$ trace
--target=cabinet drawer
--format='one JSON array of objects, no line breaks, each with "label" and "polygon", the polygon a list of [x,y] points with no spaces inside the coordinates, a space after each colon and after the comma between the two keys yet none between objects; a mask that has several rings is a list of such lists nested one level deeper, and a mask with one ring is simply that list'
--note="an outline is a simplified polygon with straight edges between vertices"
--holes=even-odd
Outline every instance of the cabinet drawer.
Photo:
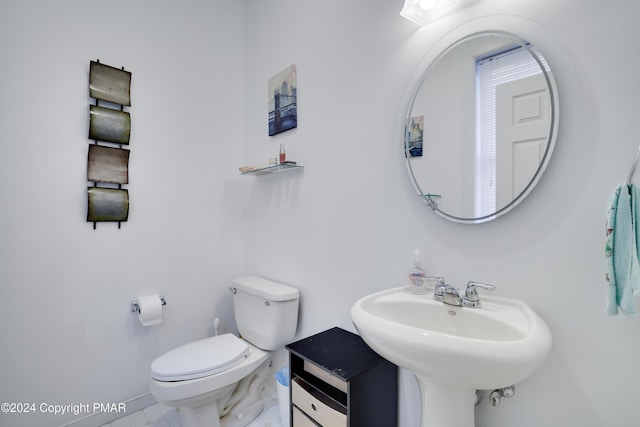
[{"label": "cabinet drawer", "polygon": [[328,372],[317,366],[305,360],[303,366],[304,371],[309,373],[326,383],[336,388],[344,393],[348,393],[348,387],[346,382],[332,375]]},{"label": "cabinet drawer", "polygon": [[318,426],[314,423],[296,407],[294,405],[293,410],[293,422],[292,427],[316,427]]},{"label": "cabinet drawer", "polygon": [[294,404],[318,423],[324,427],[347,427],[347,417],[345,408],[340,407],[338,403],[334,402],[316,389],[311,386],[298,377],[291,381],[292,389],[292,403]]}]

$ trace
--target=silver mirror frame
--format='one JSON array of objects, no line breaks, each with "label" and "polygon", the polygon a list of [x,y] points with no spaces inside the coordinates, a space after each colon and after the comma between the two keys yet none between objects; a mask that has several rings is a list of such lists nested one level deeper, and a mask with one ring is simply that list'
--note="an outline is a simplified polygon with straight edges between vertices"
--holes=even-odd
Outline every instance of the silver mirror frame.
[{"label": "silver mirror frame", "polygon": [[[511,211],[525,199],[537,184],[549,162],[557,140],[559,117],[559,109],[558,92],[555,80],[552,73],[547,72],[535,49],[531,47],[529,38],[524,38],[511,32],[499,30],[483,29],[459,37],[438,51],[438,43],[428,51],[422,61],[422,72],[413,90],[404,118],[404,124],[412,117],[412,111],[414,103],[422,84],[435,64],[453,48],[466,40],[485,35],[500,36],[510,38],[515,43],[528,51],[538,64],[541,69],[549,89],[551,112],[551,126],[542,160],[532,178],[523,190],[508,204],[489,215],[478,217],[460,217],[446,212],[440,209],[436,200],[422,190],[416,178],[411,165],[411,158],[405,132],[402,141],[406,166],[414,188],[427,206],[440,216],[454,222],[472,224],[477,224],[493,220]],[[534,40],[533,46],[537,46]]]}]

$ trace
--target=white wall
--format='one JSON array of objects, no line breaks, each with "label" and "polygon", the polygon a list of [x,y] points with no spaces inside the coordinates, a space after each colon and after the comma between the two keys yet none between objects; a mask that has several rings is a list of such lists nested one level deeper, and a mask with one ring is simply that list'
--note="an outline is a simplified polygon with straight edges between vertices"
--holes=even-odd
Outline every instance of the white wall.
[{"label": "white wall", "polygon": [[[156,356],[179,344],[211,334],[213,317],[221,316],[225,328],[233,328],[228,285],[232,277],[244,273],[242,231],[243,185],[236,168],[242,161],[244,40],[243,3],[231,0],[150,1],[62,1],[8,0],[0,4],[0,139],[2,146],[0,158],[0,341],[0,402],[24,402],[62,404],[123,401],[148,392],[149,364]],[[130,174],[131,215],[119,231],[114,224],[99,224],[96,231],[86,221],[86,175],[89,60],[132,70],[132,124]],[[129,301],[154,292],[165,295],[168,303],[163,324],[144,329],[129,310]],[[44,414],[12,415],[0,414],[0,424],[16,426],[59,425],[79,417]]]},{"label": "white wall", "polygon": [[[636,22],[640,7],[636,2],[485,0],[421,29],[398,16],[402,0],[300,2],[295,0],[247,1],[246,149],[247,163],[265,162],[285,142],[289,157],[306,166],[303,174],[255,179],[247,209],[246,236],[248,269],[300,287],[302,295],[300,337],[337,325],[353,331],[348,309],[359,296],[404,283],[413,248],[423,248],[428,270],[461,287],[470,278],[495,284],[499,295],[519,297],[529,302],[548,323],[555,339],[552,352],[537,374],[517,386],[516,396],[494,409],[484,402],[477,411],[477,426],[618,426],[637,424],[635,387],[640,375],[640,324],[636,318],[604,316],[604,206],[613,187],[625,178],[639,141],[635,131],[640,91],[636,76],[640,61],[633,53],[639,31]],[[552,65],[560,89],[561,121],[556,152],[538,187],[514,212],[491,223],[471,226],[450,223],[434,215],[416,200],[403,163],[396,121],[408,80],[423,54],[443,36],[473,19],[494,14],[514,15],[546,30],[555,43],[542,53],[555,59]],[[298,64],[299,128],[271,138],[266,135],[266,79],[293,63]],[[402,380],[402,427],[418,426],[417,399],[409,377]]]},{"label": "white wall", "polygon": [[[457,217],[474,217],[474,201],[476,168],[475,145],[475,129],[476,111],[474,103],[465,100],[475,99],[476,65],[472,58],[480,52],[486,52],[490,49],[486,40],[481,38],[467,41],[452,50],[456,53],[447,54],[439,58],[436,66],[430,66],[428,73],[429,77],[420,83],[420,89],[411,107],[411,116],[424,116],[424,130],[428,129],[424,141],[423,156],[411,160],[411,168],[416,181],[423,186],[422,191],[446,196],[436,200],[441,210]],[[453,125],[442,117],[455,117],[458,121]],[[421,66],[416,73],[422,77],[427,67],[426,63],[423,70]],[[430,64],[431,60],[424,59]]]}]

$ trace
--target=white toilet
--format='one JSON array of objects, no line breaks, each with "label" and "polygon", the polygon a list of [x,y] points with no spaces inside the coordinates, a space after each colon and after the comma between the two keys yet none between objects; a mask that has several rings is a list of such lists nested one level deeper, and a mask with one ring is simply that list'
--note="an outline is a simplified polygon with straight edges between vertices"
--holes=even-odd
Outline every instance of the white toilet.
[{"label": "white toilet", "polygon": [[271,352],[281,348],[293,339],[296,331],[298,315],[299,294],[298,289],[255,276],[236,278],[231,289],[233,294],[235,317],[241,339],[232,334],[225,334],[193,342],[174,349],[159,357],[151,365],[150,391],[157,401],[165,405],[179,408],[182,427],[244,427],[261,413],[263,406],[258,396],[258,389],[268,374]]}]

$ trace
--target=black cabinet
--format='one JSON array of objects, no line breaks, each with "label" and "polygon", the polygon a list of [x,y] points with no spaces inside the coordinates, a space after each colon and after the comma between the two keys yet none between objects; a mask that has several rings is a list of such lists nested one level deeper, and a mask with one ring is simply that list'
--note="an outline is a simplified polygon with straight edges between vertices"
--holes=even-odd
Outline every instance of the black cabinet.
[{"label": "black cabinet", "polygon": [[325,427],[390,427],[397,426],[398,394],[397,367],[376,353],[357,335],[339,328],[335,327],[328,330],[287,345],[290,362],[290,387],[292,427],[320,426]]}]

